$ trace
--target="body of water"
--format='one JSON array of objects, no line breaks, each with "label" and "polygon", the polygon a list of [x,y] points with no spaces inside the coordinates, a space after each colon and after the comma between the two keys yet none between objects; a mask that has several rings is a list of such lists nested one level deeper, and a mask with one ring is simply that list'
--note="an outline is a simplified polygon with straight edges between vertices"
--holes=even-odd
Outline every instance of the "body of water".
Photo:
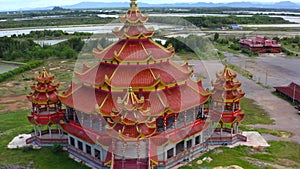
[{"label": "body of water", "polygon": [[[117,27],[121,27],[123,23],[112,23],[103,25],[71,26],[63,26],[51,27],[35,28],[31,28],[9,29],[4,29],[0,30],[0,37],[8,36],[9,37],[15,34],[18,35],[24,34],[28,34],[32,31],[55,30],[60,30],[64,31],[68,33],[81,32],[86,32],[96,34],[111,33],[114,28]],[[292,16],[276,15],[272,14],[274,15],[268,15],[271,17],[281,17],[286,20],[292,22],[297,23],[295,24],[280,24],[260,25],[244,25],[242,26],[249,27],[281,27],[279,28],[286,27],[300,27],[300,16]],[[169,17],[189,17],[210,16],[221,17],[230,16],[227,14],[186,14],[171,13],[167,14],[150,14],[150,16]],[[174,29],[178,27],[171,25],[156,24],[149,23],[145,25],[148,27],[154,27],[155,30],[164,29]],[[118,17],[118,15],[106,15],[101,14],[97,16],[101,17]],[[236,15],[238,16],[251,17],[253,13],[250,13],[250,15]],[[54,16],[57,17],[62,17],[60,16]],[[55,42],[54,42],[50,44],[57,43]]]},{"label": "body of water", "polygon": [[19,67],[21,65],[6,63],[0,62],[0,74],[7,72],[11,70],[13,70]]},{"label": "body of water", "polygon": [[[83,26],[62,26],[54,27],[36,28],[12,29],[0,30],[0,37],[8,36],[9,37],[15,34],[17,35],[28,34],[32,31],[37,31],[50,30],[54,31],[55,30],[61,30],[68,33],[81,32],[86,32],[96,34],[111,33],[114,28],[123,26],[124,25],[120,23],[118,24],[109,24],[103,25]],[[173,28],[175,27],[171,25],[166,25],[160,24],[162,25],[156,24],[146,24],[147,27],[152,27],[156,30],[162,29]]]}]

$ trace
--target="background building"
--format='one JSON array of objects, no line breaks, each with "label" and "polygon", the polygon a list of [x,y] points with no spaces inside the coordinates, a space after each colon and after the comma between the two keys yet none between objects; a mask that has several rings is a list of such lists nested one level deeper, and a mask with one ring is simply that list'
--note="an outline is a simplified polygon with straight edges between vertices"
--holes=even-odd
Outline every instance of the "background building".
[{"label": "background building", "polygon": [[248,49],[252,52],[263,53],[282,53],[281,46],[276,40],[271,40],[265,39],[267,38],[262,36],[258,36],[254,38],[242,39],[239,41],[239,45],[243,48],[247,48]]}]

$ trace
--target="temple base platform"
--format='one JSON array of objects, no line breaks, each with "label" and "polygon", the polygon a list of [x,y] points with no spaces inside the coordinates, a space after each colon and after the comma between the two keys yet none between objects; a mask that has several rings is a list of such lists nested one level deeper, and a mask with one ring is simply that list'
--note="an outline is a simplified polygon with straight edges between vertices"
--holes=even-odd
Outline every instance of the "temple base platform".
[{"label": "temple base platform", "polygon": [[60,132],[57,130],[52,130],[50,133],[47,129],[47,131],[43,131],[40,135],[36,135],[35,133],[32,133],[30,138],[26,139],[26,144],[31,145],[29,144],[34,144],[39,146],[42,147],[51,147],[55,145],[56,144],[58,144],[63,146],[67,146],[68,144],[68,136],[62,133],[58,133]]},{"label": "temple base platform", "polygon": [[242,132],[237,132],[230,129],[223,129],[217,128],[210,138],[209,137],[208,144],[211,145],[223,145],[227,146],[228,145],[232,145],[239,142],[247,142],[247,136],[243,135]]}]

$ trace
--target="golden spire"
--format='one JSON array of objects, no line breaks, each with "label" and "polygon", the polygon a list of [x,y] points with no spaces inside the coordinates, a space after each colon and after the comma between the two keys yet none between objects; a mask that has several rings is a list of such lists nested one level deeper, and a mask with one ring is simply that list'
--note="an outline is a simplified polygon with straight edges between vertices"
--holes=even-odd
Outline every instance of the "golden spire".
[{"label": "golden spire", "polygon": [[131,0],[130,6],[131,10],[137,10],[138,9],[138,5],[137,0]]}]

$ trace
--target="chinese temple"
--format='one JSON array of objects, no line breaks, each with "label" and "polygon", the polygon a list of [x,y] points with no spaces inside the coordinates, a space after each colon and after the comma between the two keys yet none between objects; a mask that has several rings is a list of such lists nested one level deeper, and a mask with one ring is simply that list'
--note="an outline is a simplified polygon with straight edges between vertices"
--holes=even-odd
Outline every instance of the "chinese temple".
[{"label": "chinese temple", "polygon": [[61,126],[68,135],[69,142],[68,149],[70,155],[95,168],[135,169],[160,168],[170,168],[202,151],[203,145],[209,134],[211,124],[208,119],[209,107],[204,105],[209,103],[211,93],[203,89],[201,80],[197,81],[192,81],[193,70],[186,64],[180,65],[171,60],[175,53],[172,46],[165,48],[152,40],[154,30],[145,28],[148,17],[142,14],[135,0],[131,0],[130,8],[124,16],[120,16],[120,21],[125,25],[120,29],[116,29],[112,32],[120,39],[106,49],[98,48],[93,51],[94,56],[101,61],[93,66],[83,65],[82,71],[75,74],[80,83],[73,83],[69,89],[58,97],[66,107],[66,119],[61,122]]},{"label": "chinese temple", "polygon": [[246,94],[241,90],[241,84],[237,79],[237,74],[232,72],[226,65],[224,70],[216,74],[216,80],[212,82],[214,88],[212,97],[214,101],[215,107],[222,107],[221,110],[223,110],[221,118],[219,124],[220,127],[216,129],[214,135],[210,139],[211,144],[221,144],[223,145],[232,144],[238,141],[247,141],[247,138],[242,135],[239,131],[238,127],[241,122],[245,116],[244,112],[241,110],[240,101]]},{"label": "chinese temple", "polygon": [[[193,76],[194,72],[187,63],[180,65],[172,60],[175,54],[175,50],[171,45],[166,48],[153,41],[154,30],[146,28],[144,24],[148,21],[148,16],[142,14],[136,0],[131,0],[130,7],[126,14],[119,17],[124,26],[112,32],[120,39],[106,48],[98,47],[92,51],[97,60],[92,67],[82,63],[81,70],[75,72],[76,79],[72,81],[68,90],[59,94],[57,90],[60,84],[54,82],[54,76],[45,69],[36,79],[37,83],[30,88],[34,91],[27,96],[32,103],[31,113],[28,117],[29,121],[34,124],[35,132],[27,142],[41,142],[40,146],[51,145],[46,142],[59,143],[65,146],[71,157],[93,168],[102,169],[165,169],[174,167],[185,162],[190,161],[208,146],[208,140],[214,132],[216,126],[220,124],[220,132],[229,123],[230,140],[238,136],[238,124],[243,120],[244,115],[240,108],[240,99],[245,95],[240,88],[241,84],[235,80],[237,76],[226,67],[224,72],[217,74],[217,80],[213,82],[214,90],[210,91],[203,88],[201,80],[194,80]],[[55,131],[50,127],[57,125]],[[49,130],[41,131],[46,126]],[[212,139],[211,142],[220,142]]]},{"label": "chinese temple", "polygon": [[[60,103],[57,90],[60,84],[54,82],[54,75],[47,72],[45,68],[44,68],[41,74],[35,77],[37,83],[32,85],[31,88],[34,91],[27,95],[27,99],[32,103],[32,108],[30,113],[27,117],[30,123],[34,124],[34,134],[27,142],[28,144],[33,142],[41,146],[51,146],[55,143],[66,144],[67,142],[67,138],[63,136],[63,133],[59,125],[60,120],[64,120],[64,113],[61,109],[61,103]],[[47,126],[48,130],[43,131],[42,128]],[[52,129],[54,125],[56,129]],[[57,139],[54,138],[57,137]]]},{"label": "chinese temple", "polygon": [[282,53],[281,46],[276,40],[272,40],[265,38],[267,37],[260,36],[256,36],[258,37],[246,39],[241,39],[239,42],[240,47],[249,49],[251,52],[264,53]]}]

